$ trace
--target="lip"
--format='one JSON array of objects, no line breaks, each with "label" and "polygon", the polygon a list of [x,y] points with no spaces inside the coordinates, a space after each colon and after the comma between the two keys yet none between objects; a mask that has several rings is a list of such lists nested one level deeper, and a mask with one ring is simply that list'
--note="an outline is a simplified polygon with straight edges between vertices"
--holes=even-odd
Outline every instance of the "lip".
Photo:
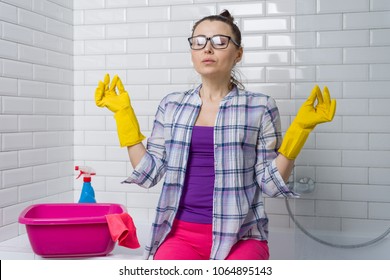
[{"label": "lip", "polygon": [[209,64],[216,62],[215,61],[215,60],[207,58],[208,59],[204,59],[203,58],[202,63]]}]

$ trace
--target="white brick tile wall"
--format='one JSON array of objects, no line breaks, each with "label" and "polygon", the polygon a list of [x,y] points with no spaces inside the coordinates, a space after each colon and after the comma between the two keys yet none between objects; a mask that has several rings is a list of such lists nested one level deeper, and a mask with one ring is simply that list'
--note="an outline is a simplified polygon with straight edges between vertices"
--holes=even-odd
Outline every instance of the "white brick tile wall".
[{"label": "white brick tile wall", "polygon": [[271,16],[274,15],[294,15],[296,12],[296,2],[294,1],[290,1],[277,0],[273,1],[268,1],[264,4],[266,4],[266,14]]},{"label": "white brick tile wall", "polygon": [[[127,52],[131,53],[135,53],[139,55],[140,53],[144,53],[148,54],[153,53],[160,53],[169,52],[170,50],[170,39],[168,38],[139,38],[137,39],[129,39],[126,41],[127,47]],[[188,46],[186,42],[186,47]],[[184,38],[180,38],[181,40]]]},{"label": "white brick tile wall", "polygon": [[296,0],[295,3],[296,14],[300,15],[305,14],[315,14],[316,12],[316,4],[317,0]]},{"label": "white brick tile wall", "polygon": [[351,117],[346,115],[343,119],[343,128],[345,132],[358,132],[381,133],[390,133],[390,127],[383,124],[385,124],[390,121],[390,116],[355,116]]},{"label": "white brick tile wall", "polygon": [[124,9],[97,9],[95,10],[85,10],[84,13],[84,23],[87,24],[98,24],[117,23],[122,23],[126,22],[126,10]]},{"label": "white brick tile wall", "polygon": [[290,31],[291,25],[290,18],[286,17],[272,18],[274,17],[270,18],[250,19],[243,19],[242,22],[242,32],[255,32],[259,33],[266,32],[283,32]]},{"label": "white brick tile wall", "polygon": [[25,114],[29,114],[33,113],[33,101],[31,98],[13,97],[3,97],[2,100],[3,100],[2,105],[2,113],[7,114],[18,114],[16,113]]},{"label": "white brick tile wall", "polygon": [[369,180],[369,176],[368,173],[369,169],[361,167],[317,167],[316,171],[317,171],[315,180],[318,182],[327,183],[346,183],[350,184],[354,183],[359,184],[367,184]]},{"label": "white brick tile wall", "polygon": [[390,150],[390,134],[369,134],[369,146],[370,150],[383,150],[387,151]]},{"label": "white brick tile wall", "polygon": [[[296,40],[295,41],[296,35],[297,34],[270,34],[266,36],[267,47],[268,49],[273,48],[278,48],[276,49],[285,48],[291,48],[296,45],[295,44]],[[249,47],[253,46],[254,48],[259,47],[259,48],[263,47],[263,36],[253,36],[249,37],[248,35],[247,40],[249,44]],[[248,47],[244,39],[244,45],[246,48]]]},{"label": "white brick tile wall", "polygon": [[4,188],[8,188],[33,182],[33,168],[31,167],[25,167],[27,168],[23,168],[8,170],[3,171],[3,186]]},{"label": "white brick tile wall", "polygon": [[68,161],[73,159],[73,148],[68,146],[64,146],[60,147],[48,148],[47,153],[47,162],[50,163],[59,162],[63,162]]},{"label": "white brick tile wall", "polygon": [[[199,83],[199,77],[192,68],[187,39],[191,35],[193,21],[226,8],[232,12],[243,34],[244,58],[239,67],[242,79],[248,89],[265,93],[276,99],[282,119],[282,130],[286,130],[298,109],[315,84],[329,87],[332,96],[338,100],[336,116],[332,123],[317,126],[297,160],[292,180],[310,176],[316,181],[315,191],[294,202],[292,207],[302,223],[310,229],[354,231],[383,230],[382,221],[390,218],[385,214],[390,202],[386,197],[390,183],[389,167],[390,129],[389,124],[390,52],[389,45],[390,11],[389,0],[273,0],[269,1],[235,0],[172,0],[168,4],[158,0],[75,0],[26,1],[15,0],[0,2],[0,158],[0,241],[18,235],[17,214],[25,206],[37,201],[66,201],[78,199],[81,181],[74,181],[74,163],[93,166],[99,175],[93,181],[98,201],[123,203],[137,221],[152,221],[161,183],[154,189],[146,190],[137,186],[119,183],[132,171],[126,150],[119,147],[115,122],[109,110],[97,108],[94,102],[94,92],[98,81],[103,79],[105,73],[119,74],[129,93],[143,133],[149,136],[158,102],[169,92],[185,90]],[[292,227],[282,199],[266,199],[266,208],[273,226]]]},{"label": "white brick tile wall", "polygon": [[[179,21],[182,20],[192,20],[192,19],[196,20],[201,17],[216,13],[216,9],[215,5],[207,4],[201,4],[197,5],[184,5],[172,6],[170,10],[170,16],[171,20]],[[144,13],[144,15],[148,15],[148,13]]]},{"label": "white brick tile wall", "polygon": [[19,117],[19,130],[22,131],[44,131],[46,128],[46,117],[44,116],[32,116],[22,115],[20,116]]},{"label": "white brick tile wall", "polygon": [[46,149],[34,149],[30,150],[26,150],[20,151],[18,156],[19,166],[21,167],[38,165],[47,163],[47,153]]},{"label": "white brick tile wall", "polygon": [[354,47],[356,48],[345,48],[344,51],[344,63],[348,64],[363,63],[389,63],[390,61],[390,47],[380,47],[358,48]]},{"label": "white brick tile wall", "polygon": [[353,234],[358,232],[359,233],[366,233],[370,234],[370,236],[374,237],[379,236],[379,233],[383,233],[388,229],[389,225],[388,221],[382,220],[360,219],[351,219],[346,218],[342,219],[342,228],[345,232]]},{"label": "white brick tile wall", "polygon": [[261,51],[257,50],[259,51],[249,51],[245,53],[243,59],[243,63],[248,66],[254,65],[288,65],[290,62],[290,55],[288,51]]},{"label": "white brick tile wall", "polygon": [[[307,98],[307,96],[312,90],[314,88],[313,83],[309,82],[305,82],[301,83],[296,83],[292,85],[292,96],[295,100],[299,98],[302,102]],[[327,86],[329,91],[330,91],[331,96],[339,100],[343,97],[342,83],[340,82],[318,82],[317,84],[322,90],[326,86]]]},{"label": "white brick tile wall", "polygon": [[317,5],[317,12],[320,13],[337,13],[358,12],[369,11],[369,0],[345,0],[341,1],[333,0],[318,0]]},{"label": "white brick tile wall", "polygon": [[345,184],[342,188],[342,199],[346,200],[357,201],[381,202],[388,202],[388,196],[390,191],[387,186],[375,185],[369,184],[371,185],[353,185]]},{"label": "white brick tile wall", "polygon": [[390,85],[390,81],[358,81],[356,82],[344,82],[343,97],[346,98],[386,98],[388,95],[387,90]]},{"label": "white brick tile wall", "polygon": [[11,95],[13,96],[17,95],[18,90],[17,79],[0,77],[0,81],[1,85],[2,85],[0,91],[1,95]]},{"label": "white brick tile wall", "polygon": [[10,60],[3,60],[3,73],[5,76],[17,78],[32,79],[33,75],[33,67],[34,66],[29,63],[22,62]]},{"label": "white brick tile wall", "polygon": [[388,115],[388,110],[390,103],[390,99],[375,99],[369,101],[369,109],[370,115]]},{"label": "white brick tile wall", "polygon": [[342,29],[343,20],[342,19],[342,15],[338,13],[334,14],[311,15],[298,15],[296,18],[296,31],[302,32],[305,31],[323,31],[338,30]]},{"label": "white brick tile wall", "polygon": [[387,210],[388,204],[386,203],[376,203],[372,202],[374,203],[369,203],[369,218],[374,219],[379,219],[386,220],[390,219],[390,216]]},{"label": "white brick tile wall", "polygon": [[370,9],[375,11],[386,10],[390,10],[390,3],[386,0],[371,0],[370,3]]},{"label": "white brick tile wall", "polygon": [[2,2],[1,4],[0,2],[0,19],[8,22],[12,22],[16,23],[17,21],[17,7]]},{"label": "white brick tile wall", "polygon": [[4,133],[2,136],[2,150],[5,151],[18,150],[23,149],[27,149],[32,148],[33,143],[32,140],[32,133]]},{"label": "white brick tile wall", "polygon": [[166,21],[170,19],[170,7],[168,6],[159,6],[157,7],[141,7],[129,8],[125,10],[126,14],[126,21],[129,22],[145,22],[162,21]]},{"label": "white brick tile wall", "polygon": [[321,65],[317,67],[317,79],[320,81],[330,81],[328,80],[337,81],[355,81],[368,80],[369,73],[369,69],[368,65]]},{"label": "white brick tile wall", "polygon": [[19,9],[18,12],[18,23],[23,26],[27,26],[34,29],[42,31],[45,31],[46,27],[46,18],[43,16],[34,12],[21,9]]},{"label": "white brick tile wall", "polygon": [[11,188],[7,189],[1,189],[0,192],[1,196],[0,197],[0,205],[2,208],[7,206],[14,205],[18,202],[17,189],[18,188]]},{"label": "white brick tile wall", "polygon": [[332,200],[336,200],[338,201],[342,199],[342,195],[344,191],[344,189],[342,189],[341,184],[333,184],[321,183],[317,183],[315,186],[314,191],[311,193],[302,193],[302,198],[309,199]]},{"label": "white brick tile wall", "polygon": [[317,201],[316,206],[316,211],[317,215],[322,216],[335,217],[358,218],[367,218],[367,213],[368,209],[367,203],[363,202],[329,201]]},{"label": "white brick tile wall", "polygon": [[17,84],[18,94],[19,96],[32,97],[39,97],[43,98],[46,97],[46,84],[42,82],[39,82],[27,80],[21,80],[19,79]]},{"label": "white brick tile wall", "polygon": [[316,216],[318,217],[302,216],[296,216],[298,222],[308,230],[311,230],[311,232],[320,231],[327,231],[338,232],[341,230],[340,221],[342,219],[335,217],[324,217]]},{"label": "white brick tile wall", "polygon": [[343,151],[343,165],[346,166],[369,167],[390,167],[390,151]]},{"label": "white brick tile wall", "polygon": [[189,65],[191,60],[190,55],[191,54],[185,53],[169,53],[165,54],[151,54],[147,57],[149,57],[149,63],[148,63],[150,68],[161,68],[166,69],[166,67],[173,68],[178,68],[185,67]]},{"label": "white brick tile wall", "polygon": [[[316,133],[315,138],[316,136],[316,149],[334,149],[339,150],[337,149],[346,150],[367,150],[370,144],[376,140],[369,140],[369,135],[362,133]],[[338,141],[334,141],[335,138]]]},{"label": "white brick tile wall", "polygon": [[[47,196],[46,187],[46,183],[40,182],[38,183],[31,184],[25,185],[20,187],[19,192],[19,196],[20,202],[25,202],[37,199],[43,198]],[[20,211],[17,212],[20,213]]]},{"label": "white brick tile wall", "polygon": [[374,65],[370,65],[370,79],[373,80],[389,80],[390,78],[390,68],[389,64],[372,64]]},{"label": "white brick tile wall", "polygon": [[388,186],[390,183],[390,173],[388,172],[388,168],[369,168],[369,183],[372,184],[376,185],[376,184]]},{"label": "white brick tile wall", "polygon": [[[128,23],[124,24],[114,24],[110,25],[110,24],[106,25],[106,38],[112,39],[113,38],[131,38],[136,37],[138,38],[142,37],[146,37],[148,34],[148,24],[146,23]],[[83,40],[86,38],[82,38]]]},{"label": "white brick tile wall", "polygon": [[17,116],[11,115],[0,115],[0,132],[13,132],[17,131],[18,127],[18,123]]},{"label": "white brick tile wall", "polygon": [[347,13],[343,15],[344,19],[343,27],[346,29],[361,29],[384,28],[388,28],[390,24],[390,11],[379,11],[381,12],[359,13]]},{"label": "white brick tile wall", "polygon": [[294,53],[293,51],[294,57],[294,61],[296,65],[302,65],[302,64],[306,65],[315,64],[315,65],[322,64],[341,64],[343,59],[342,49],[336,48],[322,48],[320,49],[297,49]]},{"label": "white brick tile wall", "polygon": [[73,1],[73,8],[76,10],[85,9],[94,9],[103,8],[105,7],[104,0],[76,0],[78,1]]},{"label": "white brick tile wall", "polygon": [[1,40],[0,43],[0,55],[5,58],[16,59],[17,57],[17,44],[15,43],[3,40]]},{"label": "white brick tile wall", "polygon": [[341,155],[342,155],[340,151],[318,150],[311,150],[307,149],[303,151],[302,151],[300,155],[297,159],[296,163],[300,165],[307,164],[305,165],[320,166],[341,166]]},{"label": "white brick tile wall", "polygon": [[84,46],[86,55],[87,54],[116,54],[120,53],[124,54],[126,51],[126,40],[121,40],[117,39],[119,40],[99,40],[89,41],[85,42],[85,46]]},{"label": "white brick tile wall", "polygon": [[318,47],[346,47],[351,46],[355,47],[364,46],[369,46],[370,40],[373,36],[370,37],[370,30],[341,30],[339,31],[324,31],[318,32],[317,43]]},{"label": "white brick tile wall", "polygon": [[355,116],[359,115],[363,116],[369,114],[369,100],[365,99],[355,99],[353,100],[347,99],[345,100],[339,100],[338,104],[337,105],[337,109],[338,115],[351,115]]},{"label": "white brick tile wall", "polygon": [[[25,1],[15,0],[0,2],[1,31],[0,36],[0,79],[1,84],[0,101],[1,112],[0,119],[0,171],[1,210],[0,241],[18,235],[17,218],[21,210],[34,201],[43,200],[67,201],[67,193],[73,189],[69,182],[65,188],[60,179],[67,173],[61,174],[59,169],[67,166],[61,162],[73,161],[73,132],[71,137],[66,133],[73,130],[73,54],[73,13],[71,0],[63,1]],[[47,179],[59,184],[52,186],[51,191],[47,191]],[[51,162],[57,162],[53,165],[47,165]]]},{"label": "white brick tile wall", "polygon": [[152,84],[169,83],[170,81],[170,71],[167,69],[140,69],[138,70],[128,70],[126,71],[127,79],[127,83],[132,84],[143,84],[147,83]]},{"label": "white brick tile wall", "polygon": [[148,24],[148,33],[150,37],[168,37],[185,36],[189,37],[190,33],[190,31],[192,28],[192,22],[190,21],[175,21],[173,22],[152,22]]},{"label": "white brick tile wall", "polygon": [[290,82],[294,80],[299,82],[304,81],[309,81],[315,79],[316,74],[316,70],[314,66],[299,66],[295,67],[291,66],[284,67],[266,67],[266,82]]},{"label": "white brick tile wall", "polygon": [[[127,54],[125,55],[107,55],[106,58],[106,62],[105,64],[107,69],[133,69],[146,68],[148,64],[148,57],[145,53],[145,55],[137,54]],[[96,68],[100,68],[102,67],[96,66]]]}]

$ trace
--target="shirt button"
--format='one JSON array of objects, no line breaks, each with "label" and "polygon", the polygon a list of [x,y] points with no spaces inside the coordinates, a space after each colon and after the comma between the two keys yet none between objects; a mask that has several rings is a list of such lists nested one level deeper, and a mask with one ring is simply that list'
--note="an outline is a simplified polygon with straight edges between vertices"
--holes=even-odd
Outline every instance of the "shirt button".
[{"label": "shirt button", "polygon": [[216,145],[215,143],[214,148],[217,149],[218,147],[217,143]]}]

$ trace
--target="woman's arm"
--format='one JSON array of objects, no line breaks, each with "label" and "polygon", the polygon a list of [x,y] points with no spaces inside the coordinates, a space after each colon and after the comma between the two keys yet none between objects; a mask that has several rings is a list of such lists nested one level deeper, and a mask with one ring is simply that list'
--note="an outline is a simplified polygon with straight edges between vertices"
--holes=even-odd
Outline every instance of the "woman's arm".
[{"label": "woman's arm", "polygon": [[127,148],[130,161],[134,169],[137,166],[145,154],[146,153],[146,149],[142,142],[132,146],[128,146]]},{"label": "woman's arm", "polygon": [[280,154],[279,154],[275,160],[275,161],[277,168],[285,183],[287,183],[290,176],[292,172],[294,165],[295,160],[291,160],[285,157],[284,155]]}]

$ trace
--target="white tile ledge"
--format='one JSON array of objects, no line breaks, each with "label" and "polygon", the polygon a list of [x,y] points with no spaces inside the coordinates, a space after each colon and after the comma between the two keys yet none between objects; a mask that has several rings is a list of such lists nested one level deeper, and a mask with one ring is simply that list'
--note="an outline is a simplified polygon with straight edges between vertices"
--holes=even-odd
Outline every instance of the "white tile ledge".
[{"label": "white tile ledge", "polygon": [[[5,241],[0,243],[0,260],[25,260],[42,259],[46,259],[39,256],[34,253],[29,242],[27,234],[24,234],[19,236]],[[129,249],[115,245],[113,252],[106,256],[95,257],[81,258],[71,258],[74,259],[87,259],[106,260],[135,259],[142,259],[142,248],[135,250]]]}]

